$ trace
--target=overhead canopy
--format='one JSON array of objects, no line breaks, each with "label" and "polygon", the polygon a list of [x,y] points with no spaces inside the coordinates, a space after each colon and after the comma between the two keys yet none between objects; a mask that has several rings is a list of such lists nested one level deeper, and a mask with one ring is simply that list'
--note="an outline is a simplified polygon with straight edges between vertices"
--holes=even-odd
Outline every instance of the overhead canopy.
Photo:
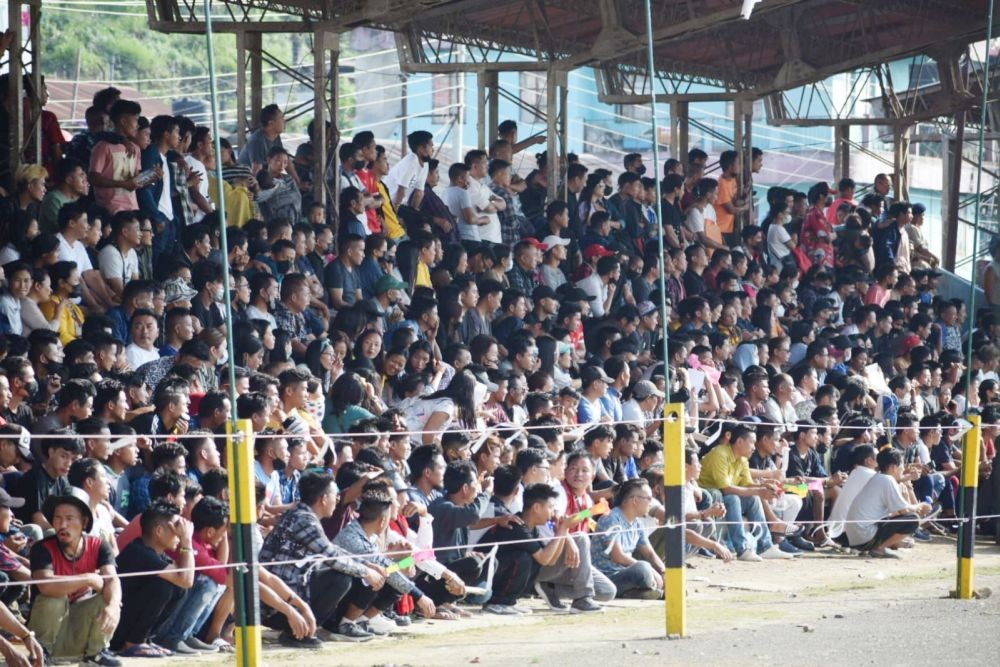
[{"label": "overhead canopy", "polygon": [[[653,30],[658,74],[653,86],[658,94],[685,94],[696,83],[716,90],[755,97],[824,79],[833,74],[925,52],[935,58],[955,52],[972,42],[984,39],[988,0],[761,0],[748,22],[740,17],[743,0],[653,0]],[[650,93],[645,56],[644,0],[214,0],[214,26],[221,31],[289,32],[369,26],[401,32],[415,57],[441,62],[449,55],[435,52],[433,45],[445,43],[465,46],[481,57],[472,63],[493,61],[516,54],[520,59],[570,68],[585,65],[597,66],[604,74],[609,94],[634,95]],[[203,30],[202,0],[149,0],[151,27],[168,32]]]}]

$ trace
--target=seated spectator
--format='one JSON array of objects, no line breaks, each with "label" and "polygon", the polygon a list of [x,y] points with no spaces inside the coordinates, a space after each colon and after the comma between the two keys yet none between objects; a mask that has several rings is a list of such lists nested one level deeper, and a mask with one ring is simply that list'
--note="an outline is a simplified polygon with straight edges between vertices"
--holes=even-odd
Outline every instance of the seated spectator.
[{"label": "seated spectator", "polygon": [[[32,546],[30,558],[32,579],[42,581],[37,586],[38,594],[34,600],[28,625],[47,654],[55,658],[66,658],[104,667],[119,667],[122,663],[108,651],[109,642],[119,623],[121,612],[121,589],[111,546],[99,537],[87,534],[94,524],[88,497],[82,490],[69,489],[66,493],[47,496],[41,509],[46,525],[52,527],[55,533]],[[76,555],[71,560],[66,553]]]},{"label": "seated spectator", "polygon": [[[385,585],[386,579],[380,570],[351,558],[349,553],[327,540],[319,521],[331,516],[337,505],[338,490],[330,474],[309,472],[300,481],[301,502],[282,516],[264,542],[259,556],[262,563],[275,562],[270,570],[308,603],[318,625],[335,634],[344,641],[368,641],[375,636],[359,623],[348,621],[337,623],[337,611],[342,601],[353,589],[358,594],[365,585],[377,592]],[[264,623],[282,632],[281,642],[296,645],[301,641],[294,637],[287,617],[272,615],[264,619]],[[309,563],[309,556],[321,556],[325,561]]]},{"label": "seated spectator", "polygon": [[639,519],[647,514],[653,497],[648,482],[642,478],[628,481],[618,487],[613,510],[598,520],[598,533],[591,542],[591,560],[594,566],[610,579],[615,586],[619,597],[646,599],[662,599],[664,594],[663,572],[665,567],[658,555],[652,550],[644,528]]},{"label": "seated spectator", "polygon": [[[580,521],[572,517],[557,518],[555,500],[559,495],[551,486],[545,483],[526,485],[523,495],[523,508],[518,514],[520,521],[514,523],[508,522],[506,526],[495,525],[486,535],[486,542],[499,542],[500,546],[496,554],[497,568],[494,577],[493,593],[488,604],[483,607],[485,612],[500,615],[514,615],[526,613],[525,608],[517,605],[518,599],[526,596],[534,587],[541,568],[554,565],[561,560],[579,566],[579,555],[569,559],[563,554],[568,544],[576,545],[566,539],[569,529]],[[538,528],[557,520],[554,537],[544,544]],[[554,602],[566,609],[556,598]]]},{"label": "seated spectator", "polygon": [[[158,572],[156,576],[135,576],[122,578],[122,619],[111,640],[110,647],[124,657],[160,657],[172,655],[170,651],[150,642],[150,636],[154,628],[168,617],[194,581],[195,572],[192,568],[195,563],[192,545],[192,524],[182,518],[177,507],[164,500],[157,500],[152,503],[142,515],[141,522],[142,536],[129,544],[117,557],[118,573]],[[167,555],[167,551],[178,554],[176,562]]]},{"label": "seated spectator", "polygon": [[173,653],[181,655],[191,655],[215,649],[194,637],[209,618],[226,589],[228,578],[228,571],[223,565],[229,562],[228,528],[229,524],[228,506],[218,499],[208,497],[200,500],[191,511],[191,528],[185,524],[183,541],[190,540],[187,546],[182,543],[179,548],[182,552],[186,548],[193,551],[195,571],[192,583],[168,616],[159,623],[155,632],[157,643]]},{"label": "seated spectator", "polygon": [[[759,561],[763,558],[772,559],[792,559],[792,555],[784,552],[772,542],[761,502],[773,500],[777,494],[777,483],[772,481],[755,483],[751,477],[747,459],[753,451],[756,435],[746,426],[739,425],[733,428],[730,441],[716,445],[703,459],[703,468],[698,481],[702,487],[721,491],[726,511],[725,518],[727,525],[728,539],[739,559],[747,561]],[[749,539],[743,522],[744,514],[750,526],[760,536],[756,541],[756,548]]]},{"label": "seated spectator", "polygon": [[932,507],[927,503],[908,503],[902,494],[898,483],[903,479],[903,456],[897,449],[884,449],[877,454],[878,472],[870,478],[851,503],[844,521],[846,526],[844,531],[850,546],[877,558],[899,558],[895,554],[887,550],[896,548],[918,529],[921,518],[930,513]]}]

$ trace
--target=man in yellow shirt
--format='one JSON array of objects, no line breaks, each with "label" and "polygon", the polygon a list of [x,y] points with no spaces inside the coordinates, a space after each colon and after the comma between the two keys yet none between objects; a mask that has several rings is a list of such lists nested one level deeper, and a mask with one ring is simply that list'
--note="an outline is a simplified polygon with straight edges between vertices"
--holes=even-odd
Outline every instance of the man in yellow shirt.
[{"label": "man in yellow shirt", "polygon": [[[251,168],[243,165],[232,167],[227,167],[224,172],[224,180],[222,184],[222,195],[225,201],[227,226],[242,228],[248,220],[258,217],[254,201],[254,191],[257,187]],[[210,195],[217,209],[219,205],[219,194],[218,189],[215,185],[214,177],[210,177]]]},{"label": "man in yellow shirt", "polygon": [[383,219],[384,229],[389,239],[396,241],[405,236],[405,230],[399,220],[388,189],[383,180],[389,172],[388,158],[384,146],[378,145],[376,149],[376,158],[371,167],[378,185],[378,193],[382,198],[381,214]]},{"label": "man in yellow shirt", "polygon": [[[740,560],[757,562],[766,559],[789,559],[793,556],[782,551],[772,542],[762,503],[774,499],[777,492],[773,486],[755,484],[751,478],[748,458],[754,450],[757,435],[749,428],[741,424],[734,427],[729,442],[718,445],[704,457],[698,482],[701,487],[721,490],[726,511],[725,520],[729,540]],[[756,551],[748,540],[744,518],[757,535]]]},{"label": "man in yellow shirt", "polygon": [[44,317],[50,322],[58,317],[60,339],[64,345],[71,341],[81,337],[84,318],[83,310],[71,299],[79,299],[82,293],[81,280],[76,262],[60,261],[49,267],[49,273],[52,289],[52,294],[49,300],[38,305]]},{"label": "man in yellow shirt", "polygon": [[415,268],[414,287],[422,287],[433,288],[430,273],[430,265],[435,262],[436,248],[436,238],[428,231],[413,235],[412,242],[418,247],[417,264]]}]

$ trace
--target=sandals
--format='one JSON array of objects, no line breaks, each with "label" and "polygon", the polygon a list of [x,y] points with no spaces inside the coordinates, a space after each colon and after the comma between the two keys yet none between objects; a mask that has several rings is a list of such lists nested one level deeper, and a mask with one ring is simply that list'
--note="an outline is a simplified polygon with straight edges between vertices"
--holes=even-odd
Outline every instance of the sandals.
[{"label": "sandals", "polygon": [[235,653],[235,646],[234,646],[224,639],[220,637],[218,637],[210,643],[214,647],[215,647],[222,653],[232,654]]},{"label": "sandals", "polygon": [[894,559],[899,560],[900,556],[894,553],[887,551],[882,551],[871,550],[869,553],[869,557],[873,558],[882,559]]},{"label": "sandals", "polygon": [[125,658],[162,658],[172,656],[172,652],[157,646],[148,644],[136,644],[118,653],[119,656]]},{"label": "sandals", "polygon": [[458,619],[458,616],[453,612],[446,609],[442,609],[438,608],[436,612],[432,618],[435,620],[448,620],[452,621]]}]

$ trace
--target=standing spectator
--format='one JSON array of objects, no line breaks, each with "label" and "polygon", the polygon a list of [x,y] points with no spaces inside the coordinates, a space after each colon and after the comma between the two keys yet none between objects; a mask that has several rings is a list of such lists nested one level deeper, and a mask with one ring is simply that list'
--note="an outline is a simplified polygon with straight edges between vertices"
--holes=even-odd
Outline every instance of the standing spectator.
[{"label": "standing spectator", "polygon": [[717,200],[714,205],[716,209],[718,227],[726,244],[731,247],[738,245],[739,236],[736,232],[735,219],[738,214],[748,210],[749,206],[740,193],[740,166],[739,153],[730,150],[721,152],[719,159],[719,163],[722,173],[718,181],[719,189]]},{"label": "standing spectator", "polygon": [[392,206],[397,210],[404,204],[419,210],[424,194],[424,186],[427,182],[428,166],[434,151],[433,136],[430,132],[419,130],[407,135],[407,142],[410,152],[391,168],[383,181],[389,193]]},{"label": "standing spectator", "polygon": [[139,150],[135,142],[141,108],[137,103],[119,99],[111,107],[110,118],[115,130],[102,134],[99,142],[93,147],[89,169],[89,182],[93,185],[96,203],[113,214],[123,210],[137,210],[139,206],[135,191],[139,188],[141,183],[137,178],[141,169]]},{"label": "standing spectator", "polygon": [[[274,149],[283,147],[281,135],[285,128],[285,116],[277,104],[271,104],[264,107],[260,113],[260,126],[252,132],[246,144],[239,152],[238,164],[249,166],[256,171],[268,162]],[[293,168],[289,173],[298,188],[298,176]]]}]

